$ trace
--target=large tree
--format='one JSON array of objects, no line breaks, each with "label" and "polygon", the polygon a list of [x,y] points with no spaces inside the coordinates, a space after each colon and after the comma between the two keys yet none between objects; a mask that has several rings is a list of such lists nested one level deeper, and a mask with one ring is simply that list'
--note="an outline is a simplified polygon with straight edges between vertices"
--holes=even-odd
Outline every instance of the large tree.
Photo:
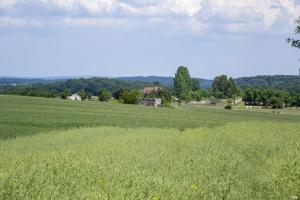
[{"label": "large tree", "polygon": [[192,80],[189,73],[188,68],[184,67],[185,66],[180,66],[177,70],[174,80],[174,90],[177,97],[181,100],[187,100],[191,97],[190,96],[192,89]]},{"label": "large tree", "polygon": [[228,79],[226,75],[222,75],[215,78],[213,83],[212,86],[213,91],[213,95],[218,98],[234,98],[238,91],[235,83],[233,79],[231,78]]}]

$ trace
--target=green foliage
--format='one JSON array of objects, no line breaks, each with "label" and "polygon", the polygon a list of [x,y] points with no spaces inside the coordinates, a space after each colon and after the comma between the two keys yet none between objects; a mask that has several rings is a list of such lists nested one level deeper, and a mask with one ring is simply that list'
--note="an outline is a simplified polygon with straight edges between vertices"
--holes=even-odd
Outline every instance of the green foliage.
[{"label": "green foliage", "polygon": [[291,101],[290,105],[293,107],[300,107],[300,94],[296,94],[291,96],[291,100],[290,103]]},{"label": "green foliage", "polygon": [[99,94],[98,95],[99,101],[109,101],[112,95],[111,95],[110,91],[109,91],[106,89],[101,89],[100,91],[99,89]]},{"label": "green foliage", "polygon": [[300,95],[292,95],[287,92],[273,89],[256,89],[251,86],[250,86],[245,89],[243,99],[247,105],[255,105],[268,107],[277,108],[282,108],[285,104],[285,107],[289,107],[298,106],[300,105],[296,103],[298,100],[298,96]]},{"label": "green foliage", "polygon": [[230,110],[233,108],[232,102],[229,98],[227,101],[227,103],[224,108]]},{"label": "green foliage", "polygon": [[183,66],[182,66],[178,68],[174,79],[174,90],[177,97],[181,100],[189,100],[192,89],[192,80],[190,76],[189,72],[187,68]]},{"label": "green foliage", "polygon": [[201,101],[202,99],[202,92],[199,90],[195,90],[197,91],[193,91],[191,94],[191,99],[197,101]]},{"label": "green foliage", "polygon": [[191,85],[192,91],[196,92],[194,91],[200,91],[201,90],[200,85],[200,83],[199,79],[192,78],[191,81]]},{"label": "green foliage", "polygon": [[[288,37],[287,42],[291,44],[292,47],[300,48],[300,41],[299,39],[289,38]],[[300,34],[300,16],[295,22],[297,25],[295,30],[295,34]]]},{"label": "green foliage", "polygon": [[91,96],[89,92],[84,92],[86,91],[82,90],[78,93],[82,100],[92,99],[91,98]]},{"label": "green foliage", "polygon": [[113,97],[118,100],[120,100],[122,95],[125,90],[122,88],[118,89],[117,90],[113,92]]},{"label": "green foliage", "polygon": [[233,98],[238,92],[236,85],[233,79],[231,78],[227,79],[227,77],[226,75],[222,75],[215,78],[213,84],[212,83],[213,96],[214,96],[218,98],[224,98],[222,99],[229,98]]},{"label": "green foliage", "polygon": [[70,95],[70,91],[66,89],[62,92],[61,97],[63,99],[68,99],[66,98]]},{"label": "green foliage", "polygon": [[244,91],[243,102],[244,100],[246,104],[254,105],[255,102],[257,98],[256,97],[256,91],[252,86],[248,86]]},{"label": "green foliage", "polygon": [[230,77],[228,80],[227,96],[230,98],[235,98],[235,96],[239,93],[238,90],[238,89],[233,79],[233,78]]},{"label": "green foliage", "polygon": [[231,105],[233,104],[227,104],[227,106],[226,104],[224,108],[228,110],[231,110],[233,106]]},{"label": "green foliage", "polygon": [[273,107],[271,108],[278,109],[283,107],[283,102],[284,104],[283,98],[279,96],[272,96],[270,99],[270,105]]},{"label": "green foliage", "polygon": [[124,91],[121,96],[122,101],[126,104],[137,104],[137,100],[140,95],[140,92],[136,90],[131,90],[133,91]]},{"label": "green foliage", "polygon": [[77,129],[60,132],[56,131],[12,140],[0,141],[0,199],[165,199],[295,199],[299,197],[300,174],[299,135],[300,123],[279,123],[248,121],[239,123],[232,122],[220,127],[179,130],[174,129],[105,127]]},{"label": "green foliage", "polygon": [[171,95],[171,90],[167,88],[164,88],[157,91],[158,92],[153,92],[149,94],[144,95],[145,98],[161,98],[163,108],[164,107],[169,107],[171,102],[172,94]]},{"label": "green foliage", "polygon": [[292,94],[295,94],[300,93],[300,80],[299,76],[287,75],[275,75],[273,76],[263,76],[247,77],[235,79],[236,84],[243,89],[247,88],[248,86],[252,86],[256,89],[273,89],[280,90],[288,92]]},{"label": "green foliage", "polygon": [[[133,77],[121,77],[117,79],[124,80],[136,81],[145,82],[151,84],[153,84],[159,82],[159,85],[166,87],[173,87],[174,85],[174,77],[153,76],[141,77],[143,76],[141,76],[137,76]],[[199,81],[202,88],[206,88],[206,89],[210,87],[212,83],[212,80],[210,80],[199,78],[195,78]],[[1,82],[1,78],[0,80]]]},{"label": "green foliage", "polygon": [[16,86],[10,85],[0,85],[0,94],[15,95],[31,96],[44,97],[59,97],[63,96],[64,91],[68,90],[70,94],[73,93],[77,93],[83,91],[90,95],[97,96],[100,89],[106,89],[113,92],[121,88],[129,90],[140,89],[144,87],[149,85],[149,84],[137,81],[125,81],[116,79],[102,78],[91,78],[85,79],[75,79],[65,80],[54,82],[46,82],[42,84],[40,83],[35,84],[17,85]]}]

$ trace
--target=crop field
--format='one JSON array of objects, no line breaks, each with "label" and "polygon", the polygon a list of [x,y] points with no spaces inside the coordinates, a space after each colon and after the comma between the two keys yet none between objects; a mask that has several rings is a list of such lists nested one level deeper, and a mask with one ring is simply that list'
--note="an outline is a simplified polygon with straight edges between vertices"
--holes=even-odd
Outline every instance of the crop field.
[{"label": "crop field", "polygon": [[299,115],[287,114],[235,111],[230,111],[222,109],[216,109],[201,107],[194,107],[164,108],[157,109],[148,107],[127,105],[116,103],[84,102],[79,102],[57,99],[38,98],[17,96],[0,96],[0,138],[4,139],[35,134],[55,130],[63,130],[71,128],[86,127],[111,126],[129,128],[137,128],[141,127],[150,128],[170,128],[182,130],[187,128],[208,127],[214,127],[224,125],[229,122],[256,121],[261,121],[278,123],[291,122],[300,123],[300,113],[298,110]]},{"label": "crop field", "polygon": [[0,199],[147,199],[152,200],[177,199],[300,199],[300,118],[299,114],[234,111],[201,107],[162,108],[156,109],[147,107],[95,102],[75,102],[56,99],[51,99],[11,96],[0,96]]}]

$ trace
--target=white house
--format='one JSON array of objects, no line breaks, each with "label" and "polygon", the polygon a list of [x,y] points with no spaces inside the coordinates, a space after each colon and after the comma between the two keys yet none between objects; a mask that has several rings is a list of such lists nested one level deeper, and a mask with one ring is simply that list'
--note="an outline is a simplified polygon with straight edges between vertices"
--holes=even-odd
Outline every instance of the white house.
[{"label": "white house", "polygon": [[82,100],[81,97],[82,96],[80,96],[76,93],[75,93],[71,96],[67,97],[67,99],[72,100],[77,100],[81,101]]}]

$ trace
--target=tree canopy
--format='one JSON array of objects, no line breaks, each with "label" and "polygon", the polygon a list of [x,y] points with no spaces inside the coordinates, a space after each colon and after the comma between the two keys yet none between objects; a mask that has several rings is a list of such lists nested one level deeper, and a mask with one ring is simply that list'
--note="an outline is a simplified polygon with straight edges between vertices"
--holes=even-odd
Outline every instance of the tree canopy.
[{"label": "tree canopy", "polygon": [[181,100],[187,100],[190,98],[190,94],[192,90],[192,80],[187,67],[181,66],[177,69],[174,80],[174,91],[177,97]]},{"label": "tree canopy", "polygon": [[[300,40],[298,39],[293,38],[289,38],[288,37],[287,42],[290,43],[292,47],[300,48]],[[297,24],[296,27],[295,34],[300,34],[300,17],[294,22]]]},{"label": "tree canopy", "polygon": [[213,84],[212,85],[213,95],[218,98],[230,98],[234,97],[237,93],[237,88],[235,83],[233,79],[231,78],[228,79],[226,75],[220,75],[222,76],[217,76],[214,80]]}]

